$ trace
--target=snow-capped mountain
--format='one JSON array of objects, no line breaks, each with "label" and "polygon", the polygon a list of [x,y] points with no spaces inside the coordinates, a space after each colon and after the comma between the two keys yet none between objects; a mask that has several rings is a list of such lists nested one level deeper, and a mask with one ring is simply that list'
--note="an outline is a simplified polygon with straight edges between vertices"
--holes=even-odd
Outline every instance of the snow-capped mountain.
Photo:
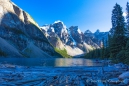
[{"label": "snow-capped mountain", "polygon": [[100,48],[99,44],[98,39],[96,39],[95,35],[94,37],[94,32],[93,34],[90,30],[86,30],[84,33],[84,37],[85,35],[84,40],[88,45],[90,45],[94,48]]},{"label": "snow-capped mountain", "polygon": [[[48,25],[46,25],[42,26],[41,28],[44,33],[48,39],[51,44],[55,47],[61,49],[66,49],[68,54],[71,56],[80,55],[80,54],[84,54],[84,52],[80,49],[77,47],[76,48],[76,44],[77,44],[75,39],[73,37],[71,31],[71,29],[67,28],[62,21],[57,21],[52,24]],[[71,52],[72,51],[74,52]]]},{"label": "snow-capped mountain", "polygon": [[78,43],[82,43],[83,41],[82,37],[83,39],[82,34],[82,33],[78,26],[72,26],[69,28],[70,32],[70,33],[73,39]]},{"label": "snow-capped mountain", "polygon": [[99,41],[99,45],[100,45],[100,42],[103,41],[104,41],[104,45],[106,46],[106,41],[108,40],[108,36],[109,32],[100,32],[99,28],[97,31],[96,29],[96,32],[94,34],[95,38]]},{"label": "snow-capped mountain", "polygon": [[61,21],[56,21],[52,24],[46,25],[44,25],[40,28],[36,22],[32,18],[29,14],[20,8],[12,2],[9,0],[0,0],[0,41],[1,39],[0,48],[0,56],[4,56],[8,57],[12,56],[13,57],[45,57],[58,56],[62,56],[62,51],[65,51],[66,49],[65,55],[67,54],[71,56],[74,56],[83,54],[93,49],[101,47],[99,46],[100,42],[102,39],[102,37],[106,37],[105,33],[98,32],[94,33],[93,33],[89,30],[85,31],[85,33],[81,32],[81,31],[78,26],[72,26],[69,28],[67,28],[65,24]]},{"label": "snow-capped mountain", "polygon": [[[41,28],[44,33],[48,39],[51,44],[55,47],[61,49],[66,49],[68,53],[69,53],[69,49],[67,48],[66,47],[66,46],[72,49],[76,48],[76,49],[80,50],[84,53],[89,52],[89,51],[94,49],[99,48],[101,47],[102,37],[107,36],[107,32],[106,34],[101,32],[97,32],[93,33],[89,30],[87,30],[83,33],[78,26],[72,26],[69,28],[67,28],[65,24],[61,21],[57,21],[52,24],[48,25],[43,25]],[[78,55],[81,53],[75,52],[77,56]],[[73,54],[71,55],[73,56],[75,55]],[[70,54],[68,54],[70,55],[72,54]]]},{"label": "snow-capped mountain", "polygon": [[104,38],[105,39],[109,38],[108,37],[109,32],[100,32],[99,28],[97,31],[96,29],[96,33],[95,31],[94,35],[97,39],[102,40]]},{"label": "snow-capped mountain", "polygon": [[54,23],[49,25],[45,25],[42,27],[41,28],[42,30],[49,40],[51,40],[51,37],[61,38],[60,39],[65,46],[66,44],[72,46],[76,45],[75,41],[72,37],[70,31],[62,21],[55,21]]}]

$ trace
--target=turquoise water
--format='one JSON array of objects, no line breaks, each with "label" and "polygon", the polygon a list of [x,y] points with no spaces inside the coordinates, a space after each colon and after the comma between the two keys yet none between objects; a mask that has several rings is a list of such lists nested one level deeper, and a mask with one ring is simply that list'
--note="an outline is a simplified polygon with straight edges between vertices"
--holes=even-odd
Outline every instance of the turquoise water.
[{"label": "turquoise water", "polygon": [[16,65],[27,66],[37,66],[52,67],[67,67],[82,66],[105,66],[108,64],[104,63],[98,62],[94,60],[79,58],[74,58],[70,59],[66,58],[52,58],[48,59],[44,58],[46,59],[42,58],[0,58],[0,63],[7,63]]}]

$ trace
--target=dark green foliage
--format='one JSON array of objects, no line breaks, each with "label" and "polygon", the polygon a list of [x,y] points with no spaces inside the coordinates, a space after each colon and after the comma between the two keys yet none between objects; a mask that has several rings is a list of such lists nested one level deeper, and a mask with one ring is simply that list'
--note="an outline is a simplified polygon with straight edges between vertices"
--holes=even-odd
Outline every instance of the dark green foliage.
[{"label": "dark green foliage", "polygon": [[0,56],[6,57],[8,55],[0,49]]},{"label": "dark green foliage", "polygon": [[92,59],[97,58],[103,59],[108,58],[109,58],[110,54],[109,47],[109,43],[106,38],[106,42],[104,46],[104,43],[105,39],[102,40],[103,46],[99,49],[97,49],[93,50],[86,54],[84,58],[94,58]]},{"label": "dark green foliage", "polygon": [[128,29],[129,29],[129,3],[127,2],[126,8],[127,16],[126,16]]},{"label": "dark green foliage", "polygon": [[102,43],[103,46],[101,48],[101,59],[105,58],[104,57],[105,49],[104,45],[105,47],[104,42],[104,37],[102,40],[103,45]]},{"label": "dark green foliage", "polygon": [[101,56],[101,49],[97,49],[93,50],[88,53],[83,57],[85,58],[100,58]]},{"label": "dark green foliage", "polygon": [[125,56],[126,57],[124,61],[126,64],[129,64],[129,40],[128,40],[126,45],[126,49]]},{"label": "dark green foliage", "polygon": [[124,49],[122,50],[117,54],[116,59],[118,62],[124,62],[125,58],[126,60],[125,54],[125,50]]},{"label": "dark green foliage", "polygon": [[[125,24],[124,19],[122,15],[123,13],[121,8],[117,3],[114,10],[116,10],[118,11],[114,14],[113,12],[113,15],[116,15],[117,16],[116,21],[116,27],[114,27],[114,34],[111,35],[114,35],[110,38],[109,42],[110,40],[110,47],[109,45],[110,49],[110,56],[113,60],[115,62],[120,62],[127,63],[128,65],[129,61],[128,63],[129,60],[128,59],[129,55],[128,57],[127,53],[128,55],[127,51],[128,53],[127,43],[128,45],[127,38],[128,40],[127,36],[124,35],[128,32],[124,32],[127,31],[125,27]],[[112,21],[114,21],[113,19]]]},{"label": "dark green foliage", "polygon": [[104,53],[104,58],[109,58],[110,56],[110,54],[109,47],[106,47]]},{"label": "dark green foliage", "polygon": [[[96,49],[91,51],[84,56],[84,58],[88,58],[92,59],[97,58],[103,59],[107,58],[105,59],[109,58],[110,54],[109,47],[103,47],[105,48]],[[103,56],[103,57],[102,58],[102,56]]]},{"label": "dark green foliage", "polygon": [[[126,44],[126,49],[125,56],[126,58],[124,62],[127,64],[129,64],[129,38],[126,39],[128,40]],[[129,5],[128,1],[126,7],[127,17],[126,15],[127,23],[127,33],[126,31],[128,38],[129,36]]]},{"label": "dark green foliage", "polygon": [[122,49],[123,48],[124,48],[126,44],[125,35],[125,26],[124,17],[121,15],[123,14],[122,9],[120,6],[121,5],[116,4],[114,7],[113,11],[112,12],[112,27],[111,31],[114,31],[111,33],[111,37],[109,43],[110,41],[110,47],[109,45],[110,49],[110,56],[111,58],[115,58],[117,55]]},{"label": "dark green foliage", "polygon": [[126,45],[126,48],[124,48],[119,52],[114,60],[116,62],[122,62],[128,64],[129,64],[129,40]]},{"label": "dark green foliage", "polygon": [[[111,17],[112,21],[111,19],[112,23],[112,27],[110,31],[113,36],[116,30],[117,25],[119,27],[124,28],[125,22],[124,21],[124,17],[121,15],[123,15],[122,8],[119,4],[115,3],[117,4],[115,5],[113,10],[112,11],[112,19]],[[121,28],[121,30],[122,30],[122,29]]]}]

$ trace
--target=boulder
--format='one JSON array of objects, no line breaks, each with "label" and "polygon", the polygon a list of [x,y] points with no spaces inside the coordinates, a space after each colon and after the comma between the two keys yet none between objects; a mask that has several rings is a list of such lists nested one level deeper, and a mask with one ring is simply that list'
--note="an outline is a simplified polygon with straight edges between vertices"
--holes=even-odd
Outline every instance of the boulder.
[{"label": "boulder", "polygon": [[129,79],[124,79],[123,82],[125,85],[129,85]]},{"label": "boulder", "polygon": [[129,78],[129,71],[127,72],[125,72],[118,76],[120,77],[117,77],[121,80],[123,80],[127,78],[128,80]]}]

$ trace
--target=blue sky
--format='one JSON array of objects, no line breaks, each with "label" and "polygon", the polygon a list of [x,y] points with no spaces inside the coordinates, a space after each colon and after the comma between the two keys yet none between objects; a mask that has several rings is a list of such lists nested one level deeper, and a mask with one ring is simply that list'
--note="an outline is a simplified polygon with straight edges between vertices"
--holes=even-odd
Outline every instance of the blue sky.
[{"label": "blue sky", "polygon": [[39,25],[40,26],[44,25],[45,24],[51,24],[55,21],[60,20],[64,22],[64,23],[68,28],[73,25],[74,26],[79,26],[79,27],[81,30],[83,32],[88,29],[95,33],[96,29],[100,29],[100,31],[109,31],[111,27],[111,16],[113,7],[115,4],[116,3],[120,4],[122,7],[124,12],[125,12],[126,6],[126,4],[128,0],[12,0],[12,1],[24,10],[30,14]]}]

